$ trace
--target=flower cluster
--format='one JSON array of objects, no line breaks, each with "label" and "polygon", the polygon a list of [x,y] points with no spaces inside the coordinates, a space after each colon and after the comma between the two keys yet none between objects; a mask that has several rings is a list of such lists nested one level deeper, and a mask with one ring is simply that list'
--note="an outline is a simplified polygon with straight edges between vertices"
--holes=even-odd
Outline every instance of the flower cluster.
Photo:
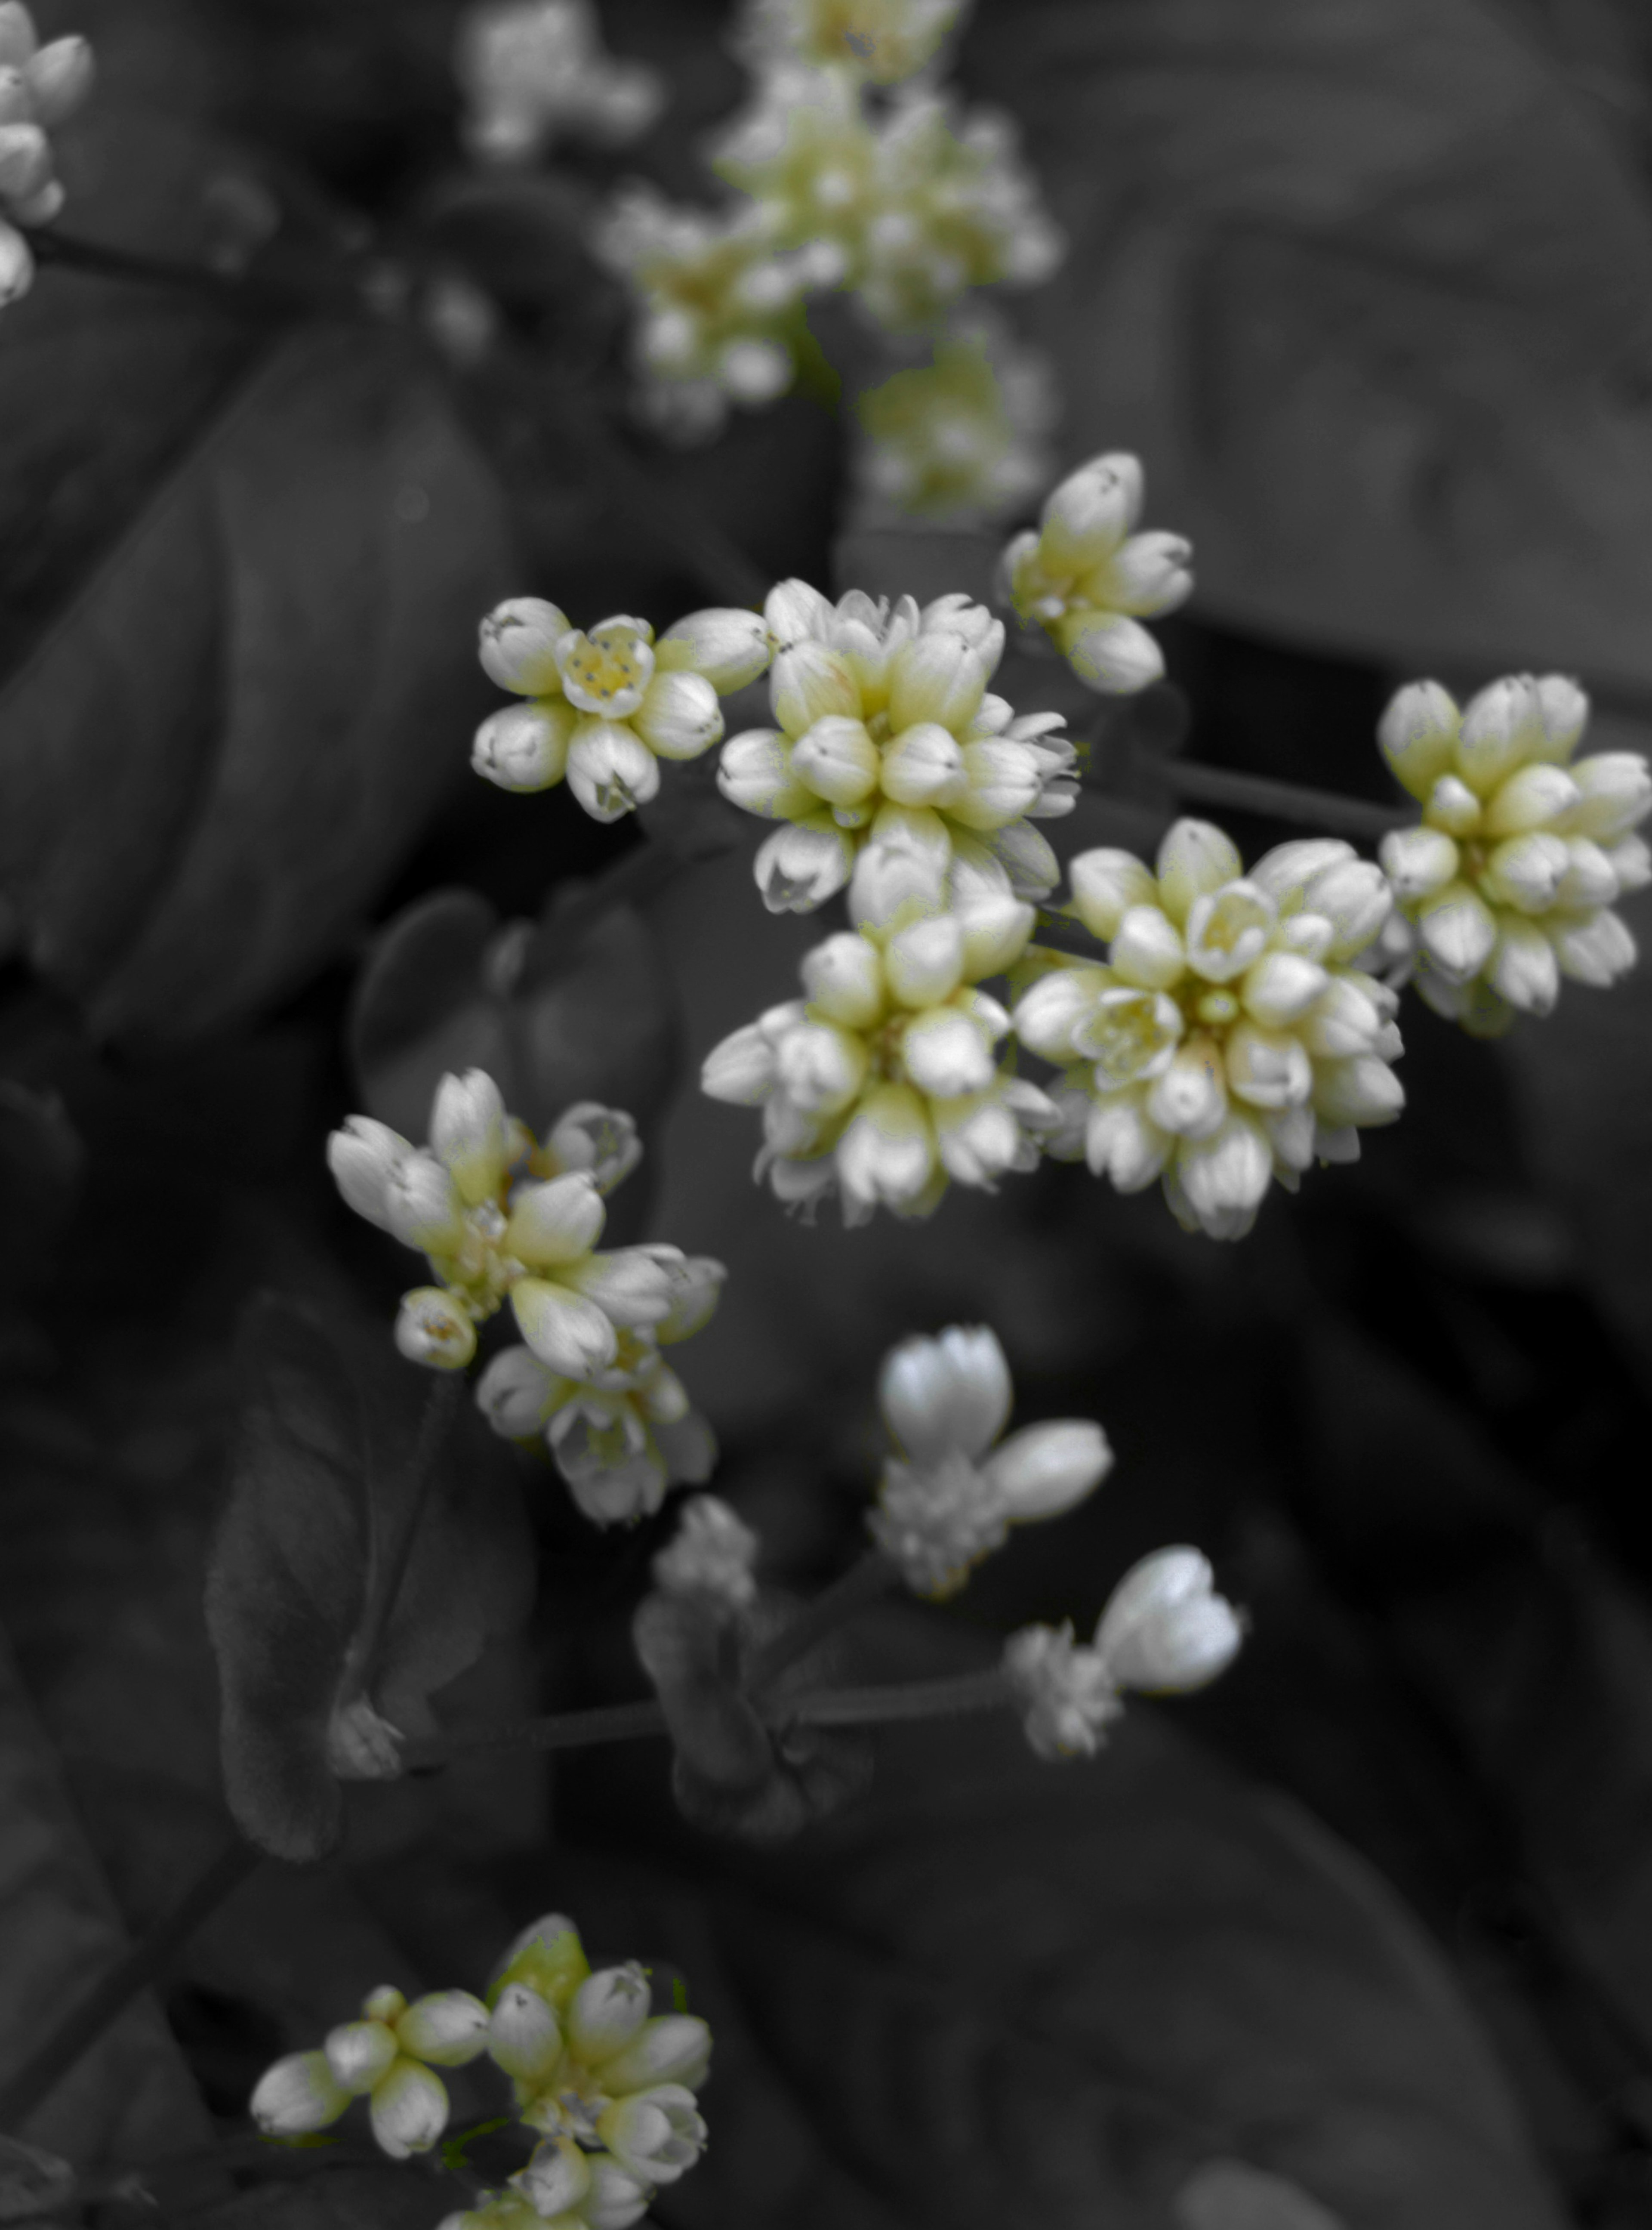
[{"label": "flower cluster", "polygon": [[1003,649],[1003,625],[962,594],[943,596],[922,609],[908,596],[892,607],[853,590],[834,605],[801,581],[787,581],[769,594],[764,616],[777,649],[769,686],[775,726],[733,736],[722,751],[717,781],[724,796],[749,813],[787,823],[759,848],[754,872],[769,911],[809,912],[847,884],[858,854],[869,846],[909,850],[951,879],[955,892],[1045,893],[1059,876],[1053,852],[1029,820],[1065,815],[1076,802],[1075,753],[1055,712],[1020,716],[987,688]]},{"label": "flower cluster", "polygon": [[712,2040],[704,2021],[683,2014],[652,2015],[647,1973],[635,1962],[593,1972],[572,1922],[554,1913],[532,1924],[512,1945],[485,2002],[464,1991],[437,1992],[409,2005],[399,1989],[377,1988],[364,2002],[362,2019],[333,2029],[320,2051],[292,2054],[270,2067],[253,2093],[252,2113],[267,2135],[293,2138],[331,2125],[357,2095],[370,2097],[373,2136],[396,2159],[430,2150],[447,2124],[448,2096],[434,2067],[463,2066],[485,2054],[511,2079],[519,2119],[543,2139],[527,2164],[480,2207],[447,2217],[447,2230],[623,2230],[641,2219],[659,2187],[678,2179],[697,2162],[707,2137],[695,2093],[706,2076]]},{"label": "flower cluster", "polygon": [[962,115],[948,98],[929,90],[902,92],[882,113],[869,111],[856,76],[843,69],[779,67],[760,79],[749,108],[723,131],[711,154],[715,171],[755,206],[763,231],[777,249],[827,242],[837,255],[836,278],[875,323],[899,332],[937,319],[970,287],[1002,283],[1030,287],[1049,277],[1059,263],[1063,245],[1019,158],[1013,126],[996,111]]},{"label": "flower cluster", "polygon": [[1070,1419],[1031,1425],[1000,1440],[1012,1407],[1012,1389],[1006,1360],[996,1336],[987,1327],[954,1326],[932,1337],[910,1338],[888,1353],[880,1376],[879,1401],[886,1425],[903,1453],[886,1461],[869,1526],[878,1546],[916,1593],[937,1601],[959,1590],[974,1566],[1004,1544],[1011,1525],[1062,1515],[1087,1497],[1109,1473],[1114,1458],[1099,1425]]},{"label": "flower cluster", "polygon": [[1026,628],[1043,630],[1086,685],[1102,693],[1128,693],[1161,679],[1165,668],[1159,646],[1140,621],[1175,610],[1192,591],[1191,545],[1174,533],[1134,532],[1143,504],[1143,474],[1138,460],[1126,453],[1097,455],[1059,483],[1042,508],[1039,528],[1019,534],[1006,547],[1000,567],[1000,594]]},{"label": "flower cluster", "polygon": [[484,162],[506,164],[532,159],[563,133],[615,145],[634,139],[656,119],[664,103],[664,88],[653,70],[620,61],[603,50],[591,0],[488,0],[470,9],[460,24],[455,72],[466,104],[464,133],[472,152]]},{"label": "flower cluster", "polygon": [[651,1570],[656,1588],[666,1595],[706,1596],[736,1611],[749,1608],[757,1595],[755,1569],[760,1546],[757,1535],[740,1519],[730,1505],[714,1495],[702,1494],[689,1498],[681,1507],[677,1533],[670,1544],[653,1557]]},{"label": "flower cluster", "polygon": [[750,67],[761,70],[787,61],[813,67],[837,67],[873,86],[887,87],[907,80],[932,61],[959,22],[967,0],[749,0],[734,38],[736,50]]},{"label": "flower cluster", "polygon": [[789,388],[794,376],[798,306],[811,287],[835,275],[836,260],[813,244],[789,253],[776,252],[753,208],[707,211],[671,203],[649,186],[636,184],[619,194],[596,230],[592,247],[599,261],[628,284],[638,306],[631,347],[644,411],[661,431],[684,440],[707,439],[720,429],[730,404],[752,408],[772,403]]},{"label": "flower cluster", "polygon": [[988,1189],[1006,1170],[1030,1169],[1037,1160],[1036,1132],[1057,1119],[1046,1095],[1000,1066],[997,1047],[1011,1028],[1008,1012],[978,985],[1010,967],[1025,949],[1034,921],[1032,908],[1005,893],[979,893],[945,909],[939,883],[910,855],[870,854],[858,873],[851,904],[861,928],[832,935],[805,957],[801,970],[807,997],[772,1009],[716,1047],[703,1066],[702,1087],[713,1099],[764,1108],[764,1139],[754,1174],[788,1205],[809,1209],[836,1186],[846,1224],[864,1223],[880,1204],[905,1217],[929,1215],[953,1181]]},{"label": "flower cluster", "polygon": [[614,1359],[584,1380],[559,1373],[527,1346],[511,1346],[493,1358],[478,1381],[476,1402],[492,1428],[502,1436],[523,1441],[542,1437],[582,1514],[596,1524],[630,1522],[657,1511],[672,1485],[704,1482],[715,1466],[717,1445],[707,1420],[691,1408],[685,1388],[659,1350],[691,1336],[710,1320],[725,1274],[723,1265],[707,1257],[685,1258],[671,1308],[650,1329],[620,1331]]},{"label": "flower cluster", "polygon": [[439,1283],[404,1295],[396,1341],[408,1358],[441,1370],[464,1369],[475,1353],[476,1329],[509,1299],[519,1329],[536,1357],[567,1378],[586,1380],[616,1363],[622,1334],[664,1324],[704,1274],[674,1247],[652,1245],[595,1252],[606,1217],[602,1197],[635,1163],[640,1150],[629,1117],[585,1102],[568,1112],[541,1146],[505,1109],[498,1087],[484,1071],[443,1077],[433,1101],[429,1147],[418,1148],[371,1117],[354,1116],[328,1140],[328,1164],[347,1205],[409,1247],[424,1251]]},{"label": "flower cluster", "polygon": [[0,305],[19,299],[33,283],[34,261],[22,229],[50,222],[63,207],[63,189],[55,177],[49,130],[65,121],[83,103],[91,88],[93,69],[93,52],[86,38],[71,35],[41,46],[30,12],[19,0],[0,0]]},{"label": "flower cluster", "polygon": [[887,512],[956,525],[993,516],[1020,503],[1045,481],[1047,466],[1044,439],[1055,417],[1054,388],[1044,358],[1018,345],[998,319],[977,312],[960,314],[935,342],[930,364],[905,369],[860,395],[857,407],[863,437],[855,452],[854,466],[862,511],[875,521]]},{"label": "flower cluster", "polygon": [[1507,1028],[1516,1011],[1545,1015],[1555,1006],[1562,977],[1604,987],[1634,964],[1636,946],[1612,904],[1652,881],[1652,854],[1633,830],[1652,809],[1652,771],[1642,754],[1621,751],[1574,757],[1588,718],[1588,698],[1565,676],[1520,676],[1493,682],[1461,710],[1439,684],[1420,681],[1398,692],[1379,728],[1380,747],[1395,777],[1424,807],[1419,823],[1385,836],[1379,854],[1400,910],[1415,929],[1417,989],[1431,1007],[1482,1035]]},{"label": "flower cluster", "polygon": [[1070,863],[1075,910],[1087,928],[1108,945],[1105,965],[1044,952],[1033,957],[1045,969],[1015,1007],[1015,1032],[1024,1046],[1067,1070],[1056,1098],[1066,1125],[1045,1147],[1060,1158],[1085,1158],[1124,1192],[1161,1178],[1167,1199],[1183,1226],[1222,1239],[1244,1235],[1274,1178],[1293,1189],[1311,1163],[1358,1158],[1358,1129],[1394,1120],[1405,1099],[1391,1064],[1400,1054],[1394,991],[1353,964],[1383,928],[1392,905],[1383,873],[1338,840],[1303,840],[1276,847],[1246,873],[1231,840],[1209,824],[1184,819],[1167,832],[1153,869],[1126,852],[1098,848]]},{"label": "flower cluster", "polygon": [[1122,1691],[1182,1694],[1206,1685],[1230,1666],[1243,1640],[1243,1619],[1213,1588],[1212,1565],[1196,1548],[1170,1547],[1154,1552],[1135,1565],[1114,1590],[1096,1625],[1091,1646],[1076,1644],[1070,1621],[1057,1628],[1036,1624],[1012,1634],[1004,1649],[1005,1670],[1025,1707],[1025,1730],[1033,1750],[1046,1759],[1096,1753],[1108,1724],[1122,1712]]},{"label": "flower cluster", "polygon": [[647,622],[620,615],[585,631],[573,628],[558,608],[537,597],[503,602],[480,624],[480,660],[491,679],[527,701],[492,715],[476,732],[471,761],[476,772],[509,791],[538,791],[566,780],[584,809],[599,822],[614,822],[656,796],[660,783],[659,760],[695,759],[722,738],[724,727],[718,699],[758,677],[769,661],[769,640],[763,622],[753,613],[715,607],[688,615],[658,640]]}]

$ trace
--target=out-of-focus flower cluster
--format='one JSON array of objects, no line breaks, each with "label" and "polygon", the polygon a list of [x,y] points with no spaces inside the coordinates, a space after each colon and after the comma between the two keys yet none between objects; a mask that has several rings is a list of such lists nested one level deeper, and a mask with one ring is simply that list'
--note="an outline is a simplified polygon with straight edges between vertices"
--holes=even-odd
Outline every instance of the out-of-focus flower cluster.
[{"label": "out-of-focus flower cluster", "polygon": [[539,598],[520,597],[500,603],[481,623],[479,656],[489,678],[525,701],[492,714],[477,731],[471,754],[473,770],[500,788],[517,792],[541,791],[566,779],[585,811],[601,822],[615,821],[659,794],[661,760],[692,760],[722,738],[724,725],[718,699],[758,677],[769,661],[771,643],[763,622],[755,613],[713,608],[690,614],[657,639],[647,621],[619,615],[585,631],[573,627],[560,609]]},{"label": "out-of-focus flower cluster", "polygon": [[418,1148],[376,1119],[355,1115],[329,1140],[328,1164],[348,1205],[408,1246],[425,1251],[437,1282],[404,1295],[395,1337],[404,1356],[436,1369],[463,1370],[476,1354],[477,1331],[508,1299],[525,1344],[495,1356],[478,1386],[477,1401],[496,1431],[516,1439],[542,1434],[582,1512],[601,1524],[656,1510],[669,1484],[709,1476],[716,1444],[659,1349],[691,1336],[710,1318],[724,1273],[720,1264],[657,1244],[598,1251],[606,1211],[602,1198],[634,1168],[642,1150],[630,1117],[589,1102],[569,1108],[541,1144],[505,1109],[498,1087],[483,1071],[443,1077],[432,1107],[429,1146]]},{"label": "out-of-focus flower cluster", "polygon": [[1002,1440],[1013,1398],[1007,1361],[994,1333],[987,1327],[954,1326],[932,1337],[918,1336],[899,1344],[884,1357],[878,1389],[882,1415],[902,1453],[886,1460],[869,1526],[878,1546],[916,1593],[940,1600],[960,1589],[974,1565],[1003,1544],[1012,1524],[1057,1517],[1077,1506],[1106,1478],[1114,1460],[1100,1425],[1072,1419],[1031,1425]]},{"label": "out-of-focus flower cluster", "polygon": [[758,850],[754,873],[770,912],[811,912],[846,885],[858,855],[899,850],[920,859],[958,895],[1047,893],[1060,873],[1053,852],[1031,821],[1065,815],[1076,802],[1075,754],[1057,713],[1020,715],[987,689],[1003,649],[1004,625],[962,594],[943,596],[921,609],[910,596],[890,604],[852,591],[834,605],[806,583],[790,580],[770,592],[764,615],[776,650],[769,686],[775,726],[732,737],[722,751],[717,780],[724,796],[745,810],[786,824]]},{"label": "out-of-focus flower cluster", "polygon": [[30,11],[18,0],[0,0],[0,306],[22,296],[32,283],[35,261],[22,232],[53,221],[63,206],[64,190],[56,177],[49,132],[74,114],[90,93],[93,73],[93,50],[86,38],[68,35],[41,46]]},{"label": "out-of-focus flower cluster", "polygon": [[455,72],[465,101],[464,133],[472,154],[488,164],[508,164],[531,159],[564,135],[615,145],[635,139],[655,120],[664,104],[664,87],[653,70],[616,59],[604,49],[591,0],[486,0],[469,10],[460,23]]},{"label": "out-of-focus flower cluster", "polygon": [[855,446],[853,464],[861,516],[868,525],[911,517],[955,527],[1015,508],[1045,482],[1049,468],[1045,439],[1057,416],[1053,380],[1045,358],[1018,343],[1002,320],[981,309],[960,313],[936,338],[929,363],[904,369],[861,394],[856,408],[863,438]]},{"label": "out-of-focus flower cluster", "polygon": [[708,2134],[695,2095],[707,2075],[712,2039],[705,2021],[685,2013],[653,2014],[647,1973],[634,1962],[593,1972],[572,1921],[554,1913],[534,1924],[513,1943],[485,2001],[460,1989],[433,1993],[409,2004],[401,1991],[387,1985],[369,1995],[359,2019],[332,2029],[321,2049],[288,2055],[265,2072],[250,2100],[253,2116],[267,2136],[298,2138],[332,2125],[358,2096],[369,2098],[372,2132],[382,2149],[398,2160],[430,2150],[443,2135],[451,2108],[437,2068],[463,2066],[485,2055],[511,2079],[517,2117],[542,2139],[528,2163],[478,2207],[447,2217],[446,2230],[624,2230],[641,2219],[659,2187],[677,2181],[698,2160]]},{"label": "out-of-focus flower cluster", "polygon": [[1127,852],[1098,848],[1070,862],[1074,912],[1108,950],[1104,965],[1051,952],[1033,956],[1044,970],[1019,999],[1013,1022],[1021,1043],[1066,1071],[1054,1095],[1064,1120],[1045,1149],[1060,1158],[1082,1158],[1124,1192],[1161,1180],[1168,1203],[1185,1228],[1229,1239],[1248,1232],[1271,1182],[1294,1189],[1312,1162],[1357,1159],[1360,1129],[1394,1120],[1405,1101],[1392,1065],[1401,1052],[1395,992],[1356,964],[1385,926],[1392,903],[1382,871],[1337,839],[1307,839],[1276,847],[1247,873],[1231,841],[1211,824],[1184,819],[1168,831],[1152,868]]},{"label": "out-of-focus flower cluster", "polygon": [[1575,757],[1589,714],[1587,696],[1567,677],[1516,675],[1490,684],[1461,709],[1438,683],[1417,681],[1398,693],[1380,722],[1379,742],[1392,771],[1424,809],[1418,823],[1385,837],[1380,855],[1398,906],[1414,936],[1416,989],[1432,1008],[1482,1036],[1500,1034],[1519,1012],[1542,1016],[1554,1008],[1563,977],[1605,987],[1634,964],[1636,946],[1614,902],[1652,882],[1652,854],[1634,830],[1652,809],[1652,773],[1642,754],[1618,751]]},{"label": "out-of-focus flower cluster", "polygon": [[1212,1566],[1199,1550],[1180,1545],[1153,1552],[1134,1567],[1115,1589],[1098,1621],[1091,1645],[1077,1644],[1070,1621],[1057,1628],[1036,1624],[1012,1634],[1004,1649],[1005,1671],[1024,1705],[1026,1737],[1038,1754],[1048,1759],[1096,1754],[1109,1725],[1122,1711],[1122,1691],[1181,1694],[1205,1686],[1227,1669],[1241,1647],[1244,1621],[1213,1588]]},{"label": "out-of-focus flower cluster", "polygon": [[872,85],[884,87],[910,79],[936,59],[964,14],[967,0],[748,0],[732,43],[750,68],[760,71],[787,62],[841,68]]}]

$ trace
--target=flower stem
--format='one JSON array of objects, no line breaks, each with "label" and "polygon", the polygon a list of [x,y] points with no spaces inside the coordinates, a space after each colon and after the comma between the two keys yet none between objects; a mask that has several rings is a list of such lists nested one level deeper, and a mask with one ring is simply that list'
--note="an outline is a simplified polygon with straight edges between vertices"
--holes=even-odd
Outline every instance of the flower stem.
[{"label": "flower stem", "polygon": [[825,1690],[798,1698],[786,1707],[787,1724],[819,1726],[858,1726],[950,1717],[1006,1706],[1014,1700],[1014,1691],[1000,1666],[982,1672],[897,1685]]},{"label": "flower stem", "polygon": [[262,1853],[238,1837],[217,1856],[167,1915],[76,2004],[18,2072],[0,2089],[0,2129],[13,2130],[48,2096],[130,2002],[164,1970],[194,1932],[261,1863]]},{"label": "flower stem", "polygon": [[872,1550],[832,1583],[790,1623],[755,1653],[744,1678],[748,1693],[755,1694],[772,1683],[779,1674],[814,1649],[831,1633],[893,1587],[899,1576],[896,1568],[880,1550]]},{"label": "flower stem", "polygon": [[1377,837],[1414,819],[1416,809],[1389,807],[1262,776],[1207,766],[1176,758],[1153,761],[1150,776],[1191,802],[1231,806],[1350,836]]},{"label": "flower stem", "polygon": [[325,293],[290,285],[227,274],[205,266],[119,248],[53,230],[39,230],[28,235],[35,261],[110,279],[192,292],[246,315],[281,315],[325,309],[339,313],[361,311],[362,304],[353,294],[331,288]]},{"label": "flower stem", "polygon": [[665,1735],[667,1730],[664,1714],[657,1701],[648,1701],[607,1706],[522,1721],[505,1722],[492,1727],[458,1730],[423,1740],[409,1740],[403,1750],[405,1763],[413,1768],[440,1764],[460,1756],[495,1750],[521,1749],[545,1752]]}]

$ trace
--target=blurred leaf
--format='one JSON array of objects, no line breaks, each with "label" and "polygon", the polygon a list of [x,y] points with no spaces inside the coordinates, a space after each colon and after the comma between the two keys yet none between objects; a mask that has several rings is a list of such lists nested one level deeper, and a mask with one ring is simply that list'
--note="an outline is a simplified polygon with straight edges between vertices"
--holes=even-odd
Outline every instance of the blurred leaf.
[{"label": "blurred leaf", "polygon": [[[7,1978],[0,2027],[0,2079],[10,2079],[45,2035],[129,1948],[118,1913],[75,1818],[55,1755],[36,1719],[3,1638],[0,1640],[0,1962]],[[15,2134],[83,2165],[146,2160],[208,2142],[211,2125],[181,2057],[153,2001],[145,1997],[130,2007]]]},{"label": "blurred leaf", "polygon": [[575,1100],[591,1099],[625,1109],[646,1125],[672,1080],[677,1054],[675,1016],[667,977],[648,923],[631,907],[614,907],[570,936],[560,931],[555,898],[537,927],[524,922],[502,925],[492,905],[474,892],[438,890],[405,910],[381,932],[357,987],[350,1022],[351,1061],[369,1112],[415,1140],[425,1138],[434,1092],[443,1073],[479,1066],[498,1082],[508,1108],[541,1134]]},{"label": "blurred leaf", "polygon": [[[247,1334],[252,1377],[230,1501],[215,1544],[208,1582],[208,1619],[222,1683],[224,1774],[230,1806],[244,1831],[264,1848],[289,1859],[314,1859],[337,1840],[343,1804],[329,1756],[329,1729],[394,1578],[401,1578],[370,1693],[381,1711],[405,1734],[432,1729],[425,1698],[475,1662],[487,1638],[524,1617],[534,1581],[523,1514],[512,1487],[477,1443],[470,1408],[427,1447],[408,1431],[407,1409],[430,1384],[401,1364],[376,1371],[350,1331],[268,1297],[252,1308]],[[403,1576],[396,1572],[397,1544],[417,1510],[418,1524]],[[420,1461],[435,1465],[432,1488],[417,1505]]]},{"label": "blurred leaf", "polygon": [[0,1227],[11,1282],[29,1282],[39,1272],[50,1245],[60,1237],[74,1210],[85,1160],[83,1144],[56,1094],[35,1091],[10,1078],[0,1078]]},{"label": "blurred leaf", "polygon": [[434,2207],[441,2203],[427,2177],[388,2162],[379,2168],[325,2166],[256,2188],[209,2210],[190,2214],[191,2230],[429,2230]]},{"label": "blurred leaf", "polygon": [[427,377],[393,335],[350,330],[308,332],[284,342],[177,467],[0,694],[6,721],[0,747],[0,871],[23,919],[30,956],[49,978],[88,1001],[98,1029],[163,1039],[198,1034],[286,990],[326,958],[407,848],[463,759],[462,743],[475,690],[472,623],[502,583],[498,492]]},{"label": "blurred leaf", "polygon": [[[1210,2162],[1243,2162],[1295,2184],[1356,2230],[1560,2230],[1488,2050],[1421,1932],[1366,1866],[1287,1801],[1246,1787],[1175,1737],[1144,1706],[1095,1765],[1041,1766],[1007,1716],[888,1733],[873,1798],[768,1859],[712,1853],[696,1901],[601,1868],[558,1887],[589,1936],[667,1945],[717,2037],[717,2078],[708,2101],[717,2140],[702,2167],[672,2194],[673,2221],[808,2230],[845,2221],[920,2230],[1171,2230],[1174,2195]],[[886,1634],[869,1670],[935,1669],[935,1628],[919,1645]],[[606,1847],[643,1822],[607,1781],[590,1792]]]},{"label": "blurred leaf", "polygon": [[1652,349],[1643,275],[1652,265],[1652,193],[1606,104],[1579,98],[1515,10],[1473,0],[1053,0],[1039,9],[981,17],[974,74],[1027,118],[1036,161],[1073,245],[1068,269],[1032,312],[1064,375],[1072,454],[1126,445],[1147,462],[1150,522],[1186,531],[1196,544],[1201,609],[1247,628],[1417,661],[1567,665],[1635,687],[1652,681],[1644,614],[1652,590]]},{"label": "blurred leaf", "polygon": [[1339,2220],[1291,2183],[1239,2162],[1224,2161],[1202,2168],[1177,2195],[1174,2212],[1178,2230],[1343,2230]]}]

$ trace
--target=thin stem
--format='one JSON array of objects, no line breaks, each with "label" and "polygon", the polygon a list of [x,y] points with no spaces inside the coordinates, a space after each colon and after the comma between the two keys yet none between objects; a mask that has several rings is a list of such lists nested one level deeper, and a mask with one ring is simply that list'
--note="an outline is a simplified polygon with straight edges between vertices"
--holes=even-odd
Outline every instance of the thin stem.
[{"label": "thin stem", "polygon": [[1234,807],[1353,836],[1379,836],[1414,819],[1415,809],[1392,808],[1262,776],[1211,767],[1175,758],[1153,762],[1151,775],[1188,800]]},{"label": "thin stem", "polygon": [[1014,1701],[1014,1691],[1000,1666],[987,1671],[892,1686],[874,1686],[820,1691],[787,1705],[787,1724],[819,1726],[855,1726],[930,1719],[1005,1707]]},{"label": "thin stem", "polygon": [[755,1694],[772,1683],[785,1670],[813,1650],[830,1634],[897,1584],[900,1574],[881,1550],[872,1550],[831,1584],[755,1655],[745,1678],[747,1692]]},{"label": "thin stem", "polygon": [[254,314],[288,314],[301,310],[361,308],[351,295],[331,289],[324,295],[317,291],[223,274],[208,267],[115,248],[50,229],[30,234],[30,246],[37,263],[61,267],[112,279],[183,290],[209,297],[221,306]]},{"label": "thin stem", "polygon": [[176,1905],[68,2014],[25,2065],[0,2091],[0,2129],[15,2130],[55,2089],[126,2006],[161,1974],[198,1928],[261,1863],[262,1853],[239,1838],[220,1853]]},{"label": "thin stem", "polygon": [[492,1727],[459,1730],[406,1744],[402,1756],[410,1767],[434,1765],[460,1756],[489,1750],[518,1749],[545,1752],[665,1735],[668,1728],[659,1702],[652,1700],[601,1707],[524,1721],[505,1722]]},{"label": "thin stem", "polygon": [[389,1547],[380,1586],[354,1650],[357,1664],[351,1687],[357,1695],[370,1692],[438,1467],[438,1454],[457,1410],[465,1382],[460,1373],[442,1373],[429,1384],[412,1461],[413,1484],[402,1527]]}]

